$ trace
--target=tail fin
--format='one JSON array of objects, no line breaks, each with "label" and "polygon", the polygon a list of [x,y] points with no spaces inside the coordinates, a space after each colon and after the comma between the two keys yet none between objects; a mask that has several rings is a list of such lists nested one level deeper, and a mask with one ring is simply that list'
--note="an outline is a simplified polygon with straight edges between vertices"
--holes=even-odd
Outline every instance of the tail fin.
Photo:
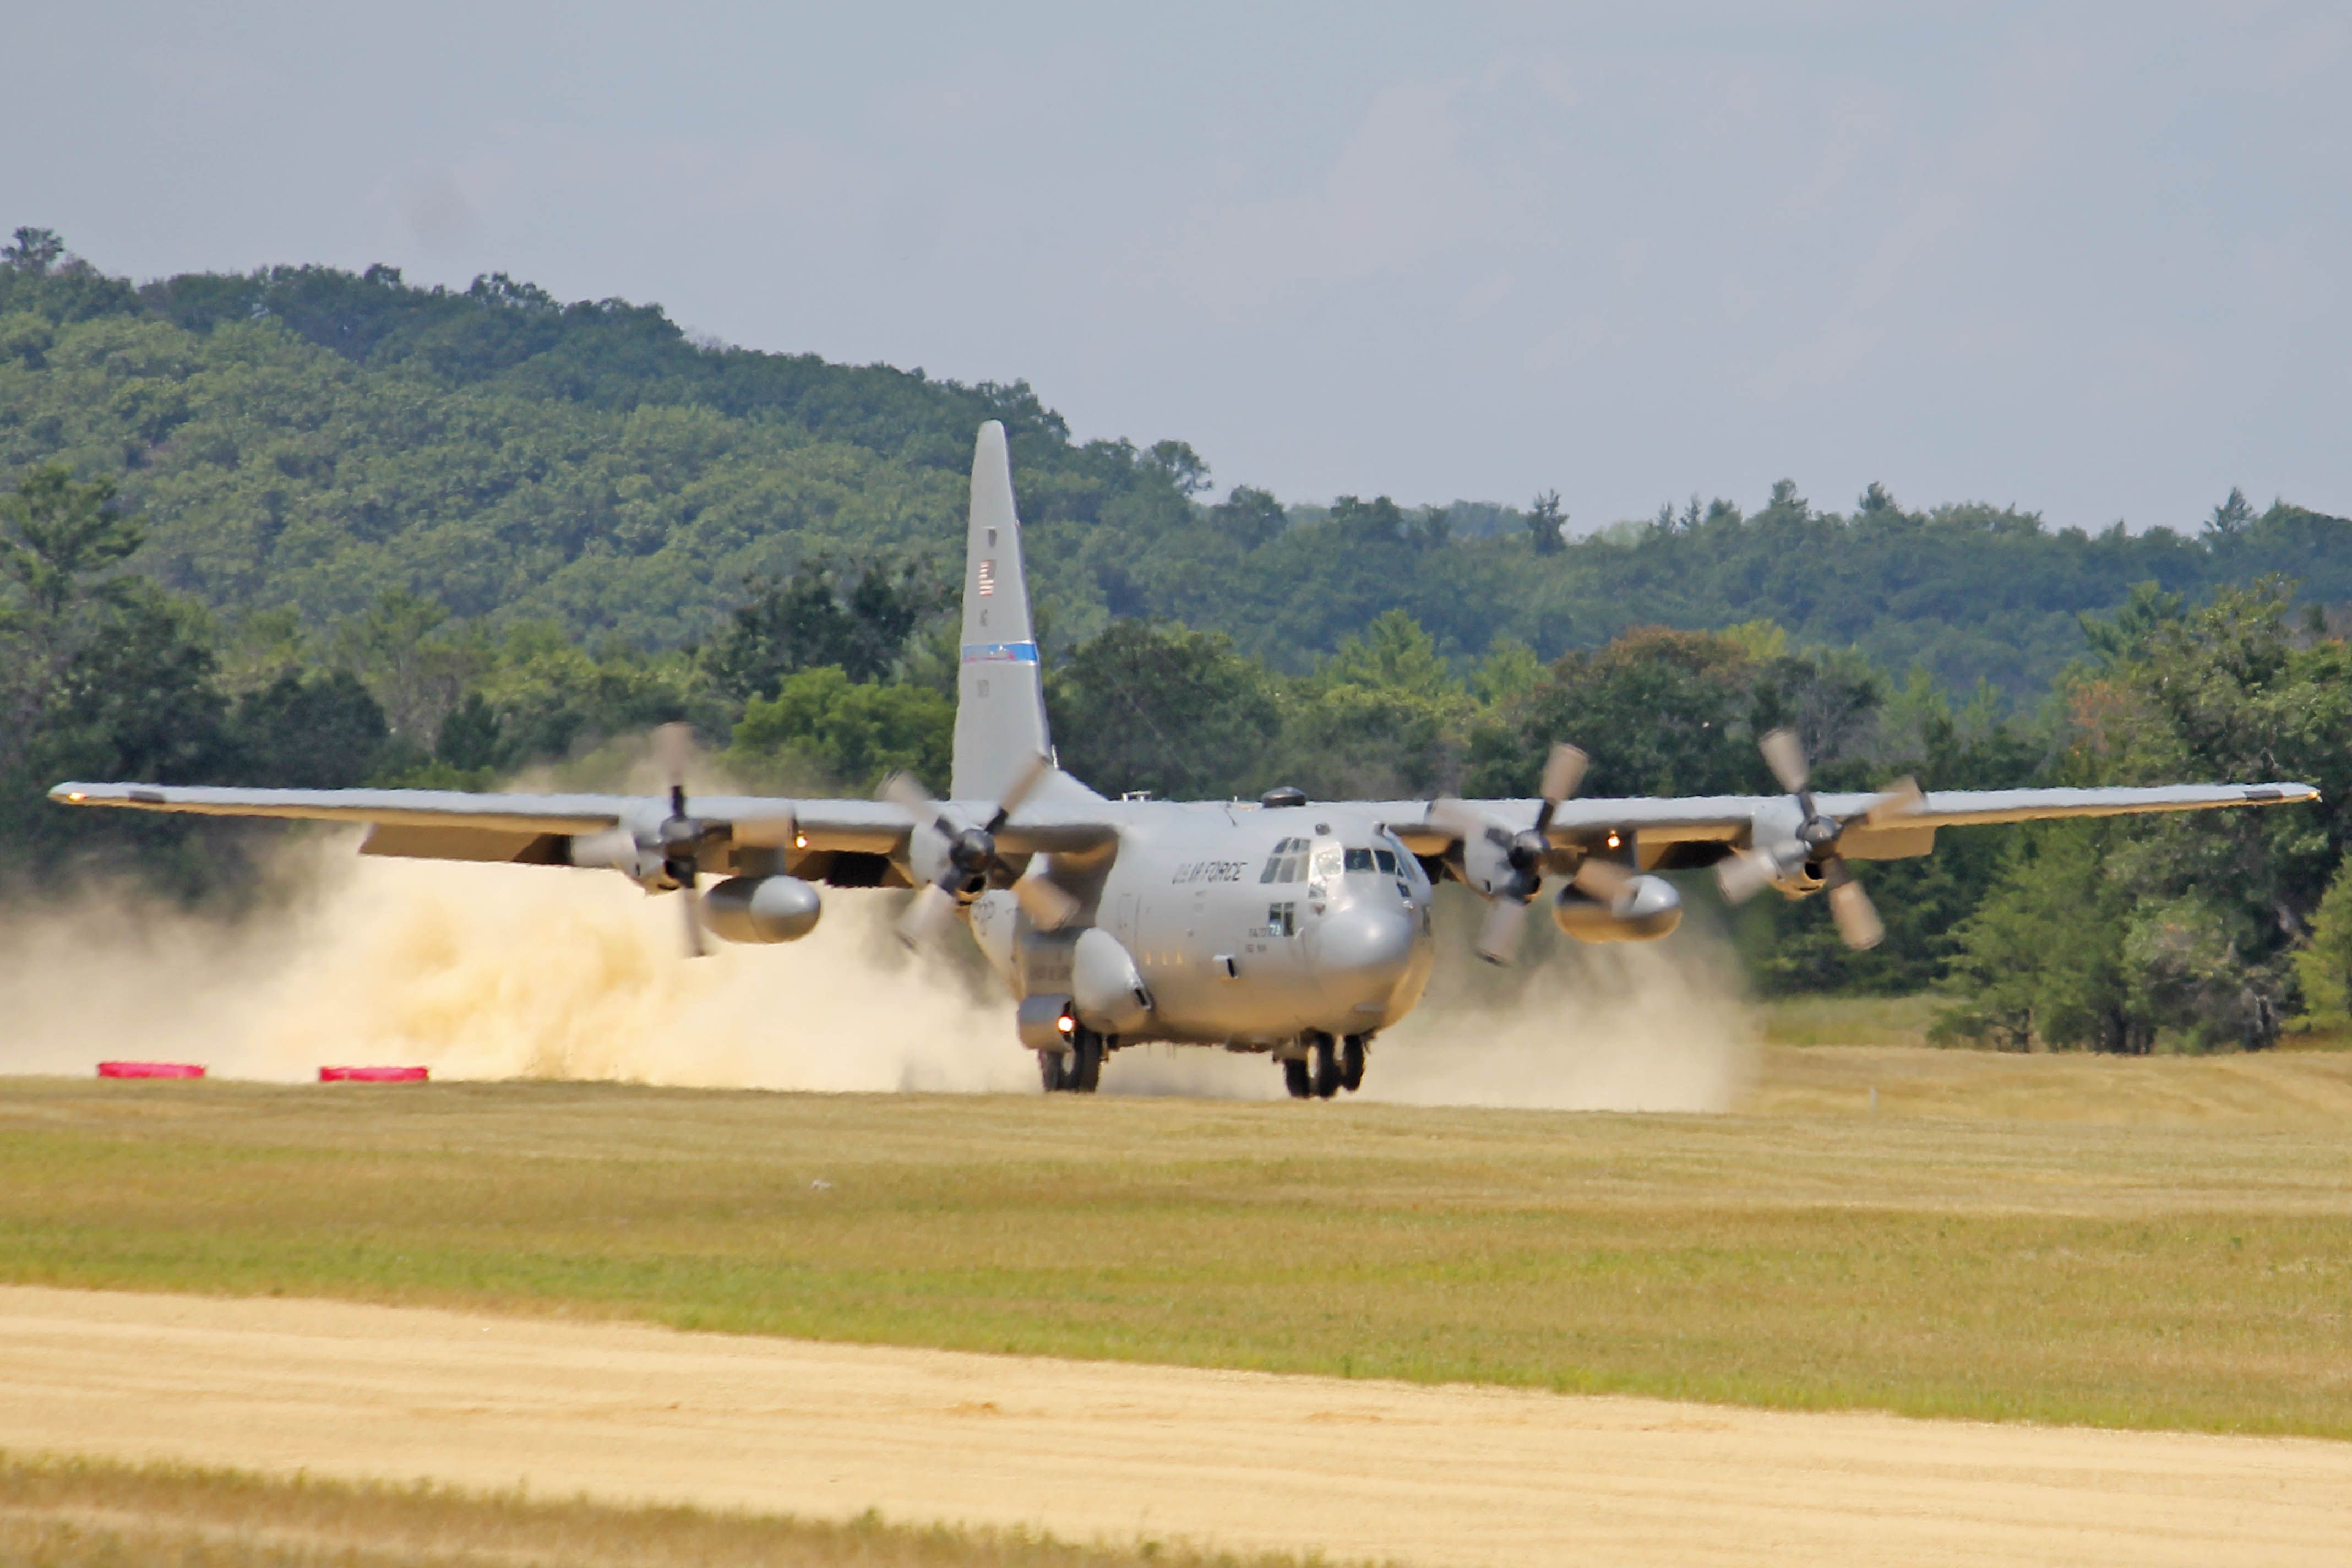
[{"label": "tail fin", "polygon": [[950,796],[960,801],[996,799],[1031,756],[1050,750],[1037,648],[1033,631],[1004,430],[992,420],[980,426],[971,476],[958,704]]}]

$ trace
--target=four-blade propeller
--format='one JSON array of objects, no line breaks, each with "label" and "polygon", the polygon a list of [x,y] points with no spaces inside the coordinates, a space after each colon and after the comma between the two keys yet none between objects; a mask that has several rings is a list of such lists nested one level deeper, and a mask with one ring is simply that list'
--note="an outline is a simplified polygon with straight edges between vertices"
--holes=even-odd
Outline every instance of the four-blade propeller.
[{"label": "four-blade propeller", "polygon": [[1841,822],[1817,810],[1809,784],[1810,768],[1801,742],[1791,730],[1777,729],[1761,737],[1759,747],[1769,769],[1793,797],[1800,816],[1792,837],[1781,842],[1736,852],[1717,866],[1718,884],[1727,900],[1737,905],[1810,863],[1818,867],[1833,917],[1844,942],[1856,949],[1874,948],[1885,935],[1884,924],[1865,893],[1853,879],[1838,847],[1844,830],[1857,821],[1867,826],[1884,826],[1917,807],[1925,798],[1916,781],[1906,777],[1880,795],[1862,812]]},{"label": "four-blade propeller", "polygon": [[[1475,950],[1491,963],[1508,964],[1517,953],[1529,906],[1540,889],[1546,860],[1552,851],[1548,831],[1559,806],[1576,793],[1589,763],[1587,754],[1572,745],[1558,742],[1549,752],[1540,786],[1541,801],[1532,826],[1519,831],[1456,798],[1442,797],[1430,803],[1426,821],[1463,841],[1465,870],[1489,902]],[[1573,873],[1576,885],[1590,897],[1610,900],[1624,890],[1633,873],[1617,863],[1587,856]]]},{"label": "four-blade propeller", "polygon": [[[884,783],[881,796],[910,813],[917,822],[916,833],[935,835],[941,869],[919,892],[898,926],[898,936],[910,947],[919,947],[939,932],[961,902],[992,886],[1009,887],[1035,926],[1047,931],[1059,928],[1078,910],[1078,900],[1035,868],[1017,877],[1000,853],[996,837],[1014,810],[1056,770],[1051,759],[1041,752],[1030,758],[1005,788],[987,823],[976,826],[959,822],[949,807],[934,800],[912,776],[900,772]],[[915,857],[919,864],[930,856],[919,853]]]}]

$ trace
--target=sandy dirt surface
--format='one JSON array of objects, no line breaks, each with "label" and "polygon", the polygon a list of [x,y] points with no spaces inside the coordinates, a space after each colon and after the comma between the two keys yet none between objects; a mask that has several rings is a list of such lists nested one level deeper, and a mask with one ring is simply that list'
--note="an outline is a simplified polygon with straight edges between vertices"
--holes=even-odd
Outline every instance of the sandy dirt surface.
[{"label": "sandy dirt surface", "polygon": [[874,1507],[893,1520],[1038,1525],[1069,1539],[1171,1538],[1433,1563],[2341,1563],[2352,1533],[2352,1444],[1908,1421],[1885,1415],[1779,1414],[1665,1403],[836,1345],[310,1301],[246,1300],[0,1288],[0,1447],[505,1488],[621,1500],[664,1500],[839,1518]]}]

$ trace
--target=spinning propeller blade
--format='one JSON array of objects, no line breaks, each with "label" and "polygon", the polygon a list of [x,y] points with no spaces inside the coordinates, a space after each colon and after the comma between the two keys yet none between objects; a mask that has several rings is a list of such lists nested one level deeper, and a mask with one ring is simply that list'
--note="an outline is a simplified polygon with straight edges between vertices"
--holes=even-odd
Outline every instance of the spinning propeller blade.
[{"label": "spinning propeller blade", "polygon": [[1520,944],[1529,905],[1528,901],[1499,897],[1490,900],[1476,942],[1476,950],[1480,957],[1496,965],[1507,965],[1514,960]]},{"label": "spinning propeller blade", "polygon": [[1759,850],[1737,850],[1717,864],[1717,875],[1719,889],[1727,901],[1734,905],[1742,904],[1769,885],[1779,876],[1779,868],[1772,858]]},{"label": "spinning propeller blade", "polygon": [[1636,878],[1636,873],[1619,862],[1588,857],[1579,867],[1572,879],[1575,886],[1589,897],[1606,901],[1614,900],[1628,890]]},{"label": "spinning propeller blade", "polygon": [[1033,870],[1013,882],[1011,889],[1035,927],[1045,931],[1057,930],[1078,911],[1079,900],[1048,878]]},{"label": "spinning propeller blade", "polygon": [[919,949],[940,934],[951,918],[957,904],[954,895],[938,883],[926,883],[919,891],[897,928],[898,937],[909,949]]},{"label": "spinning propeller blade", "polygon": [[1885,933],[1883,922],[1859,883],[1849,879],[1830,888],[1827,893],[1833,919],[1846,945],[1857,950],[1866,950],[1878,944]]},{"label": "spinning propeller blade", "polygon": [[1809,766],[1800,741],[1792,731],[1781,727],[1767,732],[1759,741],[1759,748],[1768,765],[1785,790],[1793,795],[1805,793],[1809,778]]},{"label": "spinning propeller blade", "polygon": [[692,727],[684,723],[667,723],[654,731],[655,753],[667,781],[670,814],[660,828],[665,871],[677,884],[684,918],[684,947],[688,958],[701,957],[707,953],[698,888],[698,859],[703,826],[689,815],[684,775],[692,748]]}]

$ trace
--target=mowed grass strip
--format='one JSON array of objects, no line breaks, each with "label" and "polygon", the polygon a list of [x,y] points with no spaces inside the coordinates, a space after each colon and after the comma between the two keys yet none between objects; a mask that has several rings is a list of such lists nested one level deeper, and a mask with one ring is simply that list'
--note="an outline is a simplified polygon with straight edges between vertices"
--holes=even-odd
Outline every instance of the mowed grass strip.
[{"label": "mowed grass strip", "polygon": [[633,1507],[470,1492],[436,1486],[265,1478],[234,1470],[0,1455],[0,1562],[37,1568],[1299,1568],[1293,1556],[1207,1554],[1178,1543],[1078,1546],[1029,1532],[896,1525],[872,1516],[840,1523],[673,1506]]},{"label": "mowed grass strip", "polygon": [[799,1096],[541,1084],[358,1088],[17,1081],[0,1087],[0,1278],[17,1282],[241,1294],[268,1293],[635,1318],[693,1329],[1307,1373],[1631,1392],[1783,1407],[1874,1407],[1916,1415],[2352,1436],[2352,1139],[2334,1130],[1970,1122],[1896,1117],[1685,1118],[1154,1100]]}]

